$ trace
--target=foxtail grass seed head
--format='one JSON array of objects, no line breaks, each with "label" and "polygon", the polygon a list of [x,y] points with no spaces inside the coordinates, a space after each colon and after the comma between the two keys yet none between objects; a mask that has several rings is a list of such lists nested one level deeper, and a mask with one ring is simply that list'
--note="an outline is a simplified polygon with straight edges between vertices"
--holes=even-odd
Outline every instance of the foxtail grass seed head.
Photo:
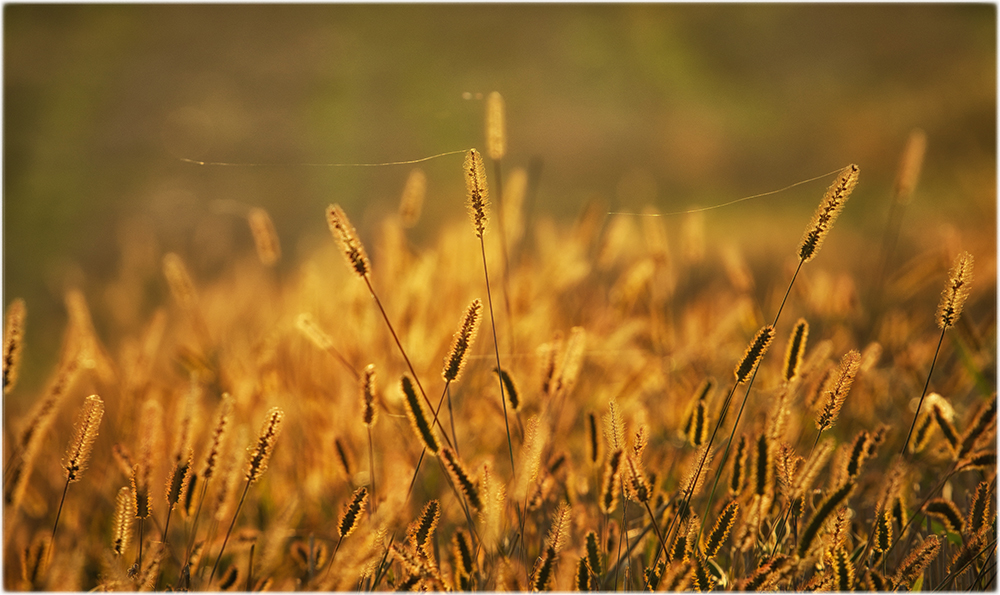
[{"label": "foxtail grass seed head", "polygon": [[494,368],[494,373],[498,374],[504,386],[504,390],[509,404],[512,410],[515,412],[519,411],[521,407],[520,397],[515,384],[507,371],[499,368]]},{"label": "foxtail grass seed head", "polygon": [[773,470],[774,466],[773,455],[773,450],[767,438],[767,433],[765,432],[760,434],[756,443],[754,478],[755,493],[759,496],[763,496],[767,495],[773,479]]},{"label": "foxtail grass seed head", "polygon": [[832,390],[826,392],[826,398],[824,406],[816,422],[817,429],[821,432],[831,427],[835,422],[850,390],[860,365],[860,353],[856,350],[851,350],[841,359],[840,372],[838,378]]},{"label": "foxtail grass seed head", "polygon": [[408,529],[407,536],[417,550],[423,552],[425,556],[429,556],[428,544],[432,537],[439,521],[441,513],[440,502],[435,499],[431,499],[426,505],[418,518]]},{"label": "foxtail grass seed head", "polygon": [[949,445],[953,452],[959,448],[959,438],[958,433],[951,421],[951,412],[950,407],[946,409],[939,403],[932,403],[929,409],[931,414]]},{"label": "foxtail grass seed head", "polygon": [[[581,557],[578,561],[575,576],[575,582],[576,590],[582,592],[586,592],[591,590],[591,575],[586,557]],[[648,568],[646,572],[650,572]]]},{"label": "foxtail grass seed head", "polygon": [[937,556],[940,549],[940,538],[936,535],[928,535],[921,544],[914,549],[900,565],[893,579],[895,585],[908,589],[921,576],[927,567]]},{"label": "foxtail grass seed head", "polygon": [[408,376],[404,375],[401,380],[401,388],[405,401],[407,413],[415,432],[427,450],[436,455],[441,447],[431,425],[432,420],[416,392],[412,381]]},{"label": "foxtail grass seed head", "polygon": [[736,497],[741,493],[746,481],[745,471],[748,454],[747,443],[747,438],[745,434],[741,434],[733,461],[733,467],[729,485],[730,492],[732,496]]},{"label": "foxtail grass seed head", "polygon": [[595,531],[592,530],[587,533],[585,540],[586,557],[590,570],[595,574],[600,575],[603,571],[597,535]]},{"label": "foxtail grass seed head", "polygon": [[328,206],[326,212],[328,225],[333,236],[340,246],[350,267],[361,277],[367,277],[370,273],[370,265],[367,255],[355,229],[351,224],[341,207],[336,204]]},{"label": "foxtail grass seed head", "polygon": [[550,546],[545,549],[532,581],[532,591],[546,591],[553,577],[555,564],[558,558],[558,554],[554,547]]},{"label": "foxtail grass seed head", "polygon": [[828,496],[817,509],[801,536],[797,551],[799,557],[804,558],[809,552],[814,540],[825,523],[837,508],[847,501],[855,486],[854,482],[847,482]]},{"label": "foxtail grass seed head", "polygon": [[588,459],[591,464],[596,464],[600,459],[600,443],[598,427],[597,414],[592,411],[587,415],[588,423]]},{"label": "foxtail grass seed head", "polygon": [[734,500],[725,507],[717,520],[713,529],[709,535],[704,548],[706,558],[712,558],[716,555],[727,538],[732,527],[739,512],[739,505],[738,501]]},{"label": "foxtail grass seed head", "polygon": [[326,351],[333,349],[333,343],[331,339],[317,324],[310,314],[306,313],[301,313],[296,320],[296,326],[302,333],[307,338],[312,342],[320,349]]},{"label": "foxtail grass seed head", "polygon": [[758,331],[748,347],[740,363],[734,371],[737,385],[746,381],[762,359],[774,337],[775,331],[774,326],[768,325]]},{"label": "foxtail grass seed head", "polygon": [[136,518],[144,519],[148,517],[150,513],[150,506],[151,502],[149,497],[150,483],[149,473],[148,469],[137,463],[133,468],[133,472],[131,478],[131,491],[133,498],[133,503],[134,513]]},{"label": "foxtail grass seed head", "polygon": [[484,163],[481,154],[475,149],[470,149],[466,155],[463,167],[465,174],[467,193],[467,203],[477,237],[482,238],[488,223],[490,203]]},{"label": "foxtail grass seed head", "polygon": [[440,451],[440,458],[453,481],[464,495],[470,506],[479,510],[483,510],[483,502],[480,496],[480,492],[475,483],[467,472],[458,456],[454,451],[447,447],[443,447]]},{"label": "foxtail grass seed head", "polygon": [[452,554],[455,560],[456,571],[462,576],[467,578],[473,575],[475,568],[475,559],[468,535],[463,529],[456,529],[452,539]]},{"label": "foxtail grass seed head", "polygon": [[505,104],[500,92],[493,91],[488,95],[486,106],[486,129],[487,151],[491,159],[496,160],[502,159],[506,152],[506,137]]},{"label": "foxtail grass seed head", "polygon": [[993,426],[996,419],[997,403],[996,394],[994,394],[987,403],[981,405],[972,422],[966,432],[962,437],[961,446],[958,451],[957,458],[961,459],[973,451],[982,437],[986,435],[990,427]]},{"label": "foxtail grass seed head", "polygon": [[19,298],[13,301],[8,308],[6,316],[3,339],[2,369],[3,383],[3,394],[9,394],[17,380],[23,345],[24,324],[26,316],[26,309],[24,300]]},{"label": "foxtail grass seed head", "polygon": [[874,530],[875,532],[873,542],[874,549],[878,552],[884,552],[888,551],[892,544],[892,514],[890,510],[885,510],[877,515]]},{"label": "foxtail grass seed head", "polygon": [[364,510],[368,495],[366,487],[362,486],[355,491],[350,502],[341,516],[338,525],[338,532],[341,539],[347,538],[358,526]]},{"label": "foxtail grass seed head", "polygon": [[783,369],[783,375],[785,382],[790,382],[798,376],[805,352],[808,335],[808,323],[804,318],[800,318],[796,323],[786,349],[785,362]]},{"label": "foxtail grass seed head", "polygon": [[231,420],[233,405],[233,399],[228,393],[224,393],[219,407],[215,425],[212,434],[212,438],[201,476],[206,480],[212,477],[223,449]]},{"label": "foxtail grass seed head", "polygon": [[893,196],[896,203],[904,205],[910,202],[918,181],[926,149],[927,138],[923,130],[914,129],[910,134],[901,160],[893,190]]},{"label": "foxtail grass seed head", "polygon": [[624,452],[620,448],[613,451],[610,455],[606,463],[604,477],[601,485],[602,485],[600,504],[601,511],[605,514],[609,514],[617,508],[619,495],[619,480],[621,469],[621,463]]},{"label": "foxtail grass seed head", "polygon": [[96,394],[87,397],[77,419],[74,431],[74,436],[69,445],[63,464],[69,482],[74,482],[79,480],[88,463],[104,412],[104,403]]},{"label": "foxtail grass seed head", "polygon": [[837,546],[829,557],[829,561],[834,577],[835,590],[842,592],[849,592],[853,590],[854,584],[854,568],[849,556],[844,548]]},{"label": "foxtail grass seed head", "polygon": [[942,498],[935,498],[926,504],[925,511],[927,514],[935,517],[942,521],[949,531],[957,533],[962,533],[965,527],[964,518],[953,501]]},{"label": "foxtail grass seed head", "polygon": [[415,226],[420,218],[427,188],[427,176],[421,168],[414,168],[407,177],[401,197],[398,212],[402,227],[411,228]]},{"label": "foxtail grass seed head", "polygon": [[857,183],[859,175],[859,167],[852,164],[840,172],[837,179],[828,189],[804,234],[798,255],[803,264],[813,258],[818,251]]},{"label": "foxtail grass seed head", "polygon": [[280,243],[271,218],[265,209],[254,207],[248,212],[248,222],[260,262],[265,266],[270,267],[277,263],[281,256]]},{"label": "foxtail grass seed head", "polygon": [[362,417],[364,425],[368,427],[374,426],[377,416],[377,410],[375,402],[376,386],[376,374],[374,364],[370,364],[363,370],[361,381],[361,387],[363,407],[363,413]]},{"label": "foxtail grass seed head", "polygon": [[991,505],[993,501],[990,497],[990,481],[981,481],[977,487],[973,495],[969,508],[969,516],[967,520],[967,525],[970,529],[970,533],[974,534],[978,533],[985,527],[991,524],[991,520],[994,515],[991,515]]},{"label": "foxtail grass seed head", "polygon": [[114,519],[112,548],[115,555],[119,556],[123,555],[128,546],[131,535],[131,531],[132,519],[134,514],[132,493],[128,486],[120,488],[116,498],[116,506],[114,515]]},{"label": "foxtail grass seed head", "polygon": [[185,309],[192,309],[196,305],[197,297],[193,282],[182,258],[174,253],[167,253],[163,258],[163,270],[171,292],[175,300]]},{"label": "foxtail grass seed head", "polygon": [[699,386],[694,395],[694,402],[689,406],[690,412],[684,426],[684,432],[690,444],[694,446],[700,446],[707,440],[710,422],[710,417],[708,409],[708,398],[714,386],[714,380],[706,379]]},{"label": "foxtail grass seed head", "polygon": [[866,430],[861,430],[855,438],[852,444],[849,457],[846,466],[846,473],[848,477],[852,479],[859,475],[861,467],[867,457],[868,447],[870,436]]},{"label": "foxtail grass seed head", "polygon": [[185,492],[190,479],[190,472],[194,453],[189,451],[188,456],[183,459],[175,461],[170,471],[166,484],[166,500],[169,510],[172,510]]},{"label": "foxtail grass seed head", "polygon": [[277,437],[280,433],[284,412],[277,406],[268,411],[266,422],[262,426],[256,445],[251,452],[246,473],[246,479],[250,482],[257,480],[266,469],[270,458],[273,452]]},{"label": "foxtail grass seed head", "polygon": [[481,300],[477,298],[469,306],[464,316],[459,331],[455,333],[449,354],[445,361],[443,372],[444,379],[449,382],[455,381],[459,378],[467,360],[468,352],[477,334],[483,307]]},{"label": "foxtail grass seed head", "polygon": [[937,319],[939,328],[946,329],[954,326],[960,316],[971,289],[973,269],[973,256],[967,252],[962,252],[956,259],[950,273],[949,279],[942,293],[941,299],[937,312]]}]

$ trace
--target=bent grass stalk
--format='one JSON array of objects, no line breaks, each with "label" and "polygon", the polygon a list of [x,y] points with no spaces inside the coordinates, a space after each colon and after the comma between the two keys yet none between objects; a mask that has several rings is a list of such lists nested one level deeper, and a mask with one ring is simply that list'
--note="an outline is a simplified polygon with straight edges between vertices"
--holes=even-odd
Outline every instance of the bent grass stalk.
[{"label": "bent grass stalk", "polygon": [[905,455],[924,400],[926,396],[940,350],[946,331],[956,323],[960,316],[971,289],[973,258],[968,252],[962,252],[956,259],[950,274],[949,279],[944,288],[937,312],[937,321],[941,331],[930,367],[914,417],[899,454]]}]

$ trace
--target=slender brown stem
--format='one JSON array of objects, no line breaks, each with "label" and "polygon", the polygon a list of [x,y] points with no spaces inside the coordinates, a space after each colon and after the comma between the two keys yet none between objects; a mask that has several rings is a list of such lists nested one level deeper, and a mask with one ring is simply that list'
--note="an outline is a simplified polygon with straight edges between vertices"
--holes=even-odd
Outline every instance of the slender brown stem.
[{"label": "slender brown stem", "polygon": [[905,456],[906,452],[911,436],[919,415],[922,404],[926,396],[929,385],[945,334],[947,327],[942,329],[932,361],[919,402],[906,438],[901,449],[900,454]]},{"label": "slender brown stem", "polygon": [[140,517],[138,525],[138,534],[139,538],[138,545],[138,554],[136,564],[136,577],[141,573],[142,565],[143,544],[143,540],[144,518]]},{"label": "slender brown stem", "polygon": [[221,548],[208,580],[208,585],[210,585],[218,568],[219,562],[220,562],[234,526],[240,512],[251,483],[248,479],[229,528],[228,529]]},{"label": "slender brown stem", "polygon": [[[685,490],[681,506],[676,511],[666,532],[666,537],[670,538],[673,530],[675,521],[678,521],[688,508],[695,488],[707,458],[710,452],[716,436],[724,421],[728,411],[733,396],[738,385],[734,383],[724,402],[720,417],[714,429],[694,475],[689,485]],[[677,527],[679,532],[680,526],[679,521]],[[653,565],[658,561],[654,559]]]},{"label": "slender brown stem", "polygon": [[[494,313],[493,308],[485,250],[485,244],[482,236],[480,236],[481,251],[483,263],[491,321],[492,333],[494,345],[497,369],[502,370],[500,360]],[[497,376],[500,389],[501,403],[502,403],[509,454],[512,471],[512,475],[516,475],[508,417],[506,405],[506,400],[503,382],[501,376],[498,371]]]},{"label": "slender brown stem", "polygon": [[45,555],[50,558],[55,547],[55,541],[56,533],[61,513],[65,500],[70,482],[71,481],[67,478],[55,519],[49,544]]},{"label": "slender brown stem", "polygon": [[376,511],[377,506],[376,487],[374,464],[374,454],[372,434],[372,429],[369,424],[367,427],[369,455],[369,466],[370,482],[372,490],[371,506],[369,509],[369,517],[371,518]]},{"label": "slender brown stem", "polygon": [[246,587],[246,591],[248,592],[252,591],[253,563],[253,559],[255,544],[251,544],[250,548],[248,566],[247,580]]},{"label": "slender brown stem", "polygon": [[191,555],[196,538],[198,524],[200,515],[207,491],[208,484],[211,478],[209,476],[203,483],[202,490],[195,516],[192,522],[191,535],[186,550],[185,561],[185,565],[187,565]]},{"label": "slender brown stem", "polygon": [[[722,458],[717,469],[699,532],[698,540],[700,540],[721,474],[726,462],[736,432],[757,374],[760,368],[759,363],[754,369],[748,383],[747,388],[730,435]],[[805,261],[801,258],[787,288],[771,326],[772,328],[776,328],[779,319],[795,281]]]},{"label": "slender brown stem", "polygon": [[[370,293],[375,301],[390,332],[422,396],[428,407],[433,407],[424,390],[418,376],[403,347],[394,329],[380,300],[375,292],[368,275],[363,276]],[[444,438],[449,447],[453,447],[446,431],[435,416],[435,424],[440,428]]]}]

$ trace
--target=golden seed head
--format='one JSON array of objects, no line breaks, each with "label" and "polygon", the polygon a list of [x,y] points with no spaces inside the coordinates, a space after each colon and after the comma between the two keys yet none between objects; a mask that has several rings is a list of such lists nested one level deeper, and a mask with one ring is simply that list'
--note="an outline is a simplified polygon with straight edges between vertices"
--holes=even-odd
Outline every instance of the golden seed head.
[{"label": "golden seed head", "polygon": [[187,458],[176,460],[171,469],[166,484],[166,491],[165,495],[168,507],[172,510],[186,490],[191,478],[191,470],[193,458],[193,451],[188,451]]},{"label": "golden seed head", "polygon": [[280,408],[274,407],[268,412],[267,419],[262,426],[257,443],[250,455],[245,478],[250,482],[257,480],[266,469],[269,460],[272,455],[277,436],[279,435],[284,414]]},{"label": "golden seed head", "polygon": [[827,391],[825,404],[816,422],[818,430],[822,432],[832,426],[838,417],[843,404],[850,390],[860,366],[861,356],[857,350],[851,350],[841,359],[840,372],[832,390]]},{"label": "golden seed head", "polygon": [[909,203],[917,183],[922,166],[927,142],[926,134],[921,129],[914,129],[910,134],[901,160],[893,191],[894,199],[896,203],[905,205]]},{"label": "golden seed head", "polygon": [[128,546],[131,534],[131,526],[133,515],[133,500],[131,489],[127,486],[120,488],[116,498],[116,506],[114,516],[113,541],[112,542],[114,555],[118,556],[123,555]]},{"label": "golden seed head", "polygon": [[233,400],[229,393],[224,393],[219,408],[216,424],[213,430],[211,444],[202,473],[202,478],[206,480],[213,476],[216,467],[223,448],[233,408]]},{"label": "golden seed head", "polygon": [[609,514],[615,510],[618,504],[619,492],[619,486],[618,486],[621,468],[621,461],[624,453],[622,449],[618,448],[611,453],[606,463],[604,477],[602,483],[602,488],[600,504],[600,508],[603,513]]},{"label": "golden seed head", "polygon": [[326,213],[328,225],[333,236],[338,241],[350,267],[361,277],[365,277],[370,274],[370,264],[366,253],[356,231],[339,205],[328,205]]},{"label": "golden seed head", "polygon": [[417,520],[408,527],[407,536],[408,538],[418,550],[422,550],[426,553],[425,547],[427,546],[436,529],[441,513],[440,502],[435,499],[431,499],[426,505]]},{"label": "golden seed head", "polygon": [[415,431],[427,450],[436,455],[440,449],[440,444],[433,430],[432,421],[417,394],[412,381],[409,377],[404,375],[401,380],[401,387],[405,400],[407,412]]},{"label": "golden seed head", "polygon": [[745,382],[757,366],[765,353],[774,337],[775,331],[774,326],[768,325],[758,331],[748,347],[740,363],[734,371],[737,384]]},{"label": "golden seed head", "polygon": [[805,233],[798,254],[803,263],[807,262],[815,256],[836,219],[842,210],[857,183],[859,175],[859,167],[852,164],[840,172],[837,179],[828,189]]},{"label": "golden seed head", "polygon": [[359,524],[368,496],[366,487],[362,486],[355,491],[352,497],[352,500],[345,510],[340,519],[338,526],[339,535],[342,539],[347,537],[356,529]]},{"label": "golden seed head", "polygon": [[470,149],[467,154],[463,166],[467,190],[467,205],[472,218],[477,237],[482,238],[488,223],[490,203],[484,163],[481,154],[475,149]]},{"label": "golden seed head", "polygon": [[398,212],[401,224],[405,228],[413,228],[419,220],[426,194],[427,178],[423,170],[415,167],[410,173],[405,183],[400,202]]},{"label": "golden seed head", "polygon": [[465,496],[470,506],[479,510],[483,510],[483,502],[480,496],[480,492],[475,483],[469,475],[458,456],[454,451],[447,447],[444,447],[440,449],[441,460],[453,480]]},{"label": "golden seed head", "polygon": [[477,298],[470,305],[463,319],[460,330],[455,334],[449,354],[445,361],[445,366],[443,372],[443,378],[449,382],[458,380],[467,359],[467,354],[477,334],[483,305],[481,300]]},{"label": "golden seed head", "polygon": [[730,531],[739,512],[739,504],[737,500],[733,500],[728,504],[720,515],[713,529],[709,535],[704,550],[706,557],[711,558],[715,556],[728,536]]},{"label": "golden seed head", "polygon": [[965,303],[970,293],[973,269],[973,256],[967,252],[962,252],[956,259],[950,273],[948,283],[945,285],[937,312],[938,326],[943,329],[950,328],[956,323],[960,316]]},{"label": "golden seed head", "polygon": [[26,315],[25,301],[19,298],[13,301],[8,308],[6,318],[3,340],[2,368],[3,382],[3,393],[8,394],[13,388],[16,382],[23,345],[24,322]]},{"label": "golden seed head", "polygon": [[486,127],[487,151],[491,159],[498,160],[504,157],[506,150],[506,137],[505,104],[500,92],[493,91],[487,98],[486,109]]},{"label": "golden seed head", "polygon": [[194,284],[186,267],[180,256],[174,253],[167,253],[163,258],[163,270],[171,292],[174,298],[183,308],[188,309],[193,308],[197,299]]},{"label": "golden seed head", "polygon": [[369,427],[373,426],[377,418],[377,408],[375,407],[376,375],[374,364],[369,364],[364,370],[362,375],[361,384],[363,403],[363,423]]},{"label": "golden seed head", "polygon": [[73,438],[69,445],[63,464],[69,482],[74,482],[79,480],[88,463],[104,412],[104,403],[96,394],[87,397],[77,419]]},{"label": "golden seed head", "polygon": [[801,317],[796,323],[786,349],[785,364],[783,370],[783,377],[786,382],[790,382],[797,377],[802,363],[806,347],[809,329],[807,321]]},{"label": "golden seed head", "polygon": [[265,266],[273,266],[281,257],[280,242],[269,214],[263,209],[255,207],[250,209],[248,216],[248,221],[260,262]]},{"label": "golden seed head", "polygon": [[310,314],[306,313],[301,313],[296,320],[296,326],[302,333],[320,349],[328,351],[334,347],[331,338],[319,327]]}]

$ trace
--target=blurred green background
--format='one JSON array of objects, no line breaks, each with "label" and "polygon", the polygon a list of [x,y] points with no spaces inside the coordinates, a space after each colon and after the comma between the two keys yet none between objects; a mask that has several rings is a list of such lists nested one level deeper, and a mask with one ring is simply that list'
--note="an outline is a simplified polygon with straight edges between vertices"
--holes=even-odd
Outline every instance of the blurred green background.
[{"label": "blurred green background", "polygon": [[[506,167],[542,164],[534,215],[573,216],[590,197],[601,197],[613,210],[637,210],[650,203],[665,211],[718,203],[782,187],[854,163],[861,164],[862,183],[843,220],[875,238],[880,237],[898,159],[911,128],[926,130],[929,152],[901,242],[919,243],[925,230],[942,222],[996,238],[996,7],[990,4],[780,5],[220,5],[9,5],[4,6],[4,307],[16,296],[27,299],[28,321],[23,388],[39,385],[52,364],[66,317],[61,297],[68,286],[82,287],[94,312],[95,324],[114,352],[114,334],[148,314],[158,288],[132,313],[108,312],[106,288],[123,270],[121,245],[137,238],[151,241],[149,250],[129,257],[154,263],[168,250],[180,253],[203,284],[252,243],[243,220],[226,211],[233,201],[269,210],[284,244],[286,270],[327,236],[323,207],[338,201],[351,213],[363,236],[374,233],[379,216],[394,209],[409,167],[323,168],[289,165],[257,167],[200,167],[180,160],[279,163],[379,162],[410,159],[483,144],[483,96],[496,89],[506,99],[509,145]],[[756,234],[788,215],[792,250],[828,182],[823,180],[783,194],[708,213],[709,233]],[[422,163],[429,180],[428,201],[416,237],[428,238],[440,220],[465,217],[459,155]]]}]

